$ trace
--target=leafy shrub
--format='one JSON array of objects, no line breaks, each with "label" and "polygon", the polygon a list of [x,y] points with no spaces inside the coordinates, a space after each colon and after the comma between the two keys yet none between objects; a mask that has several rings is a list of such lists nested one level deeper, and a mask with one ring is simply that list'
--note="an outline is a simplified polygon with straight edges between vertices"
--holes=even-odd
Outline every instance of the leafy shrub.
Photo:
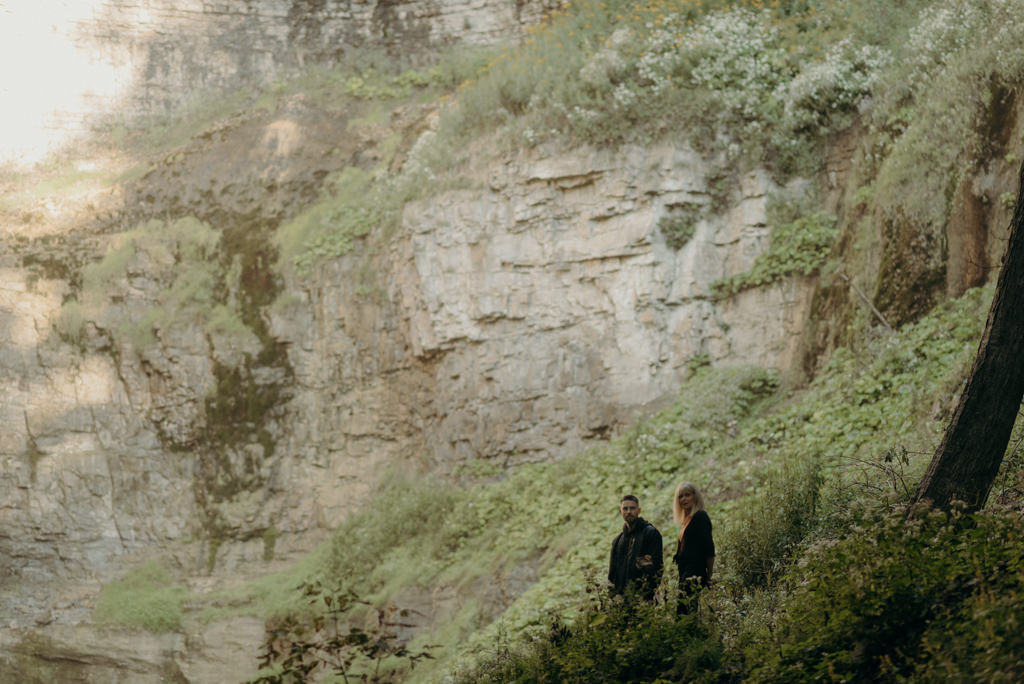
[{"label": "leafy shrub", "polygon": [[782,101],[786,120],[791,130],[813,135],[824,135],[833,130],[844,128],[849,125],[860,102],[871,93],[880,78],[881,72],[891,59],[888,53],[873,45],[855,46],[848,36],[829,49],[821,62],[812,63],[786,84],[781,85],[777,95]]},{"label": "leafy shrub", "polygon": [[316,260],[343,256],[351,250],[355,240],[368,234],[377,227],[382,218],[380,192],[369,173],[359,168],[347,167],[324,183],[321,198],[278,228],[275,237],[282,263],[295,266],[304,273]]},{"label": "leafy shrub", "polygon": [[489,649],[478,662],[456,674],[455,682],[623,682],[661,681],[722,682],[731,681],[736,668],[736,662],[730,662],[721,642],[710,626],[693,615],[680,617],[676,615],[674,602],[663,591],[657,603],[634,602],[618,597],[610,598],[604,589],[591,582],[587,586],[587,607],[570,625],[556,618],[540,637],[526,647],[510,648],[503,643]]},{"label": "leafy shrub", "polygon": [[268,632],[260,659],[262,673],[249,681],[253,684],[289,684],[308,681],[328,675],[348,682],[351,675],[363,682],[396,682],[395,674],[390,667],[381,668],[385,660],[407,660],[412,667],[420,660],[431,657],[428,650],[411,650],[398,638],[397,628],[411,626],[405,620],[409,611],[399,611],[398,615],[388,616],[381,612],[378,616],[377,624],[368,630],[346,625],[345,618],[351,606],[362,602],[350,591],[328,590],[319,582],[304,582],[299,590],[309,603],[319,607],[308,620],[291,615],[280,618]]},{"label": "leafy shrub", "polygon": [[665,237],[667,244],[674,250],[678,250],[685,246],[695,235],[698,221],[703,217],[703,211],[701,207],[694,205],[685,205],[685,206],[666,215],[658,220],[658,228]]},{"label": "leafy shrub", "polygon": [[825,262],[836,234],[836,220],[833,216],[820,212],[798,218],[792,222],[776,226],[771,233],[771,241],[768,250],[756,258],[751,270],[714,281],[710,286],[719,297],[729,297],[747,289],[769,285],[795,275],[810,275],[816,272]]},{"label": "leafy shrub", "polygon": [[1013,597],[1020,589],[1024,574],[1020,561],[1024,526],[1015,514],[986,513],[973,516],[928,511],[905,520],[902,513],[861,516],[843,535],[816,543],[786,577],[791,593],[785,598],[779,622],[751,654],[753,680],[820,681],[824,679],[858,681],[922,677],[945,680],[972,679],[988,681],[990,676],[1014,678],[1023,672],[1013,649],[1021,644],[1020,631],[1007,625],[1020,624],[1024,611]]},{"label": "leafy shrub", "polygon": [[808,457],[803,461],[782,469],[780,473],[769,479],[760,493],[749,499],[739,513],[739,521],[725,548],[724,554],[731,559],[730,569],[745,587],[754,588],[770,585],[783,573],[792,554],[818,524],[818,509],[823,481],[820,464]]},{"label": "leafy shrub", "polygon": [[708,353],[701,352],[688,357],[684,365],[692,376],[702,369],[711,366],[711,359]]},{"label": "leafy shrub", "polygon": [[961,565],[953,583],[959,583],[961,602],[946,606],[939,619],[931,621],[921,640],[922,652],[917,659],[914,677],[921,680],[1019,681],[1024,675],[1024,666],[1019,657],[1024,641],[1020,627],[1024,622],[1024,610],[1019,599],[1024,580],[1020,560],[1023,552],[1020,516],[1009,511],[986,513],[952,551],[962,563],[969,558],[973,567]]},{"label": "leafy shrub", "polygon": [[177,630],[182,626],[183,604],[187,591],[185,587],[175,586],[173,578],[166,568],[158,562],[152,562],[132,569],[122,578],[111,582],[103,587],[94,612],[94,618],[99,622],[144,629],[156,633]]}]

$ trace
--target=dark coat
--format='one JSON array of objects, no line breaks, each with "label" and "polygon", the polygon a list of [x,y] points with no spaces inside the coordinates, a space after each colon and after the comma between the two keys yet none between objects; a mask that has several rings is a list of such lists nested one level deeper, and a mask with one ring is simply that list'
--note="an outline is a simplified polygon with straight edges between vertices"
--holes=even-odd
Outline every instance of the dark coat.
[{"label": "dark coat", "polygon": [[[608,578],[615,593],[624,593],[631,583],[635,583],[636,590],[647,599],[652,599],[663,573],[663,547],[662,536],[652,524],[642,518],[638,518],[631,529],[624,524],[622,532],[614,539],[611,552]],[[653,565],[643,568],[637,567],[637,557],[651,555]]]},{"label": "dark coat", "polygon": [[699,510],[693,515],[677,545],[677,550],[673,558],[679,569],[680,584],[690,577],[698,577],[702,586],[708,586],[710,580],[707,567],[707,558],[715,556],[715,547],[712,535],[712,525],[708,515],[704,510]]}]

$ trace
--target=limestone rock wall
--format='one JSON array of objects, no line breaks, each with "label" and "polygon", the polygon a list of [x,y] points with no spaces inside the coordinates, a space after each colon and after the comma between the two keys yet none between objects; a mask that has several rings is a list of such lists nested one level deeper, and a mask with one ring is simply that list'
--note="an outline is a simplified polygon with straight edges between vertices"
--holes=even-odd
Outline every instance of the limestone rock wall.
[{"label": "limestone rock wall", "polygon": [[[21,575],[57,578],[107,568],[106,561],[137,548],[204,534],[197,507],[216,512],[226,545],[214,561],[228,563],[261,556],[260,534],[271,528],[292,538],[338,523],[387,463],[410,457],[443,470],[473,457],[509,462],[560,457],[613,434],[638,413],[672,401],[694,355],[705,354],[712,362],[788,368],[794,361],[812,285],[796,281],[717,302],[710,295],[711,281],[747,268],[766,245],[764,202],[771,185],[763,174],[751,174],[734,190],[729,210],[699,222],[694,238],[678,251],[667,246],[657,221],[674,206],[709,202],[701,157],[686,148],[634,148],[548,157],[526,157],[493,168],[483,188],[450,192],[406,207],[403,231],[376,265],[381,296],[365,296],[354,276],[363,257],[354,255],[324,266],[313,277],[286,284],[284,303],[264,310],[269,336],[286,351],[286,366],[253,367],[251,384],[288,382],[279,404],[258,428],[271,437],[273,452],[256,435],[213,449],[202,441],[214,420],[209,397],[240,390],[217,385],[216,366],[260,351],[259,339],[210,337],[198,324],[160,325],[154,345],[140,350],[118,337],[117,320],[138,320],[153,305],[172,264],[158,265],[142,251],[100,320],[90,321],[77,348],[56,333],[68,282],[40,277],[8,253],[1,302],[5,434],[0,450],[4,507],[3,563]],[[224,477],[233,478],[234,490],[216,494]],[[246,550],[232,562],[231,542]],[[98,238],[94,249],[101,255],[107,238]]]},{"label": "limestone rock wall", "polygon": [[808,283],[795,281],[717,302],[711,295],[710,284],[718,278],[746,270],[766,247],[765,202],[772,185],[764,173],[749,174],[731,194],[728,211],[699,222],[694,237],[678,251],[669,247],[657,224],[674,207],[710,203],[704,159],[686,147],[633,148],[613,152],[595,151],[541,158],[524,158],[492,170],[483,189],[450,193],[407,207],[404,233],[391,251],[391,290],[414,355],[434,364],[437,387],[436,424],[427,431],[427,449],[437,466],[470,458],[498,458],[504,462],[557,457],[612,434],[639,411],[671,401],[687,372],[687,359],[705,353],[712,362],[782,368],[793,364],[812,289]]},{"label": "limestone rock wall", "polygon": [[[52,330],[67,283],[35,280],[26,270],[13,266],[8,256],[6,267],[0,268],[0,379],[0,413],[4,425],[0,454],[0,569],[6,581],[40,582],[57,578],[87,577],[105,569],[120,556],[169,540],[179,540],[187,534],[193,506],[191,462],[188,458],[165,452],[147,415],[151,394],[142,386],[146,375],[132,376],[108,353],[82,353],[57,339]],[[183,354],[176,363],[189,363]]]},{"label": "limestone rock wall", "polygon": [[333,64],[345,61],[356,48],[382,48],[410,57],[451,44],[486,45],[516,37],[527,26],[539,21],[546,5],[541,1],[519,2],[512,0],[371,0],[357,3],[350,0],[231,0],[141,1],[107,0],[96,4],[92,14],[77,18],[74,35],[80,44],[105,54],[111,63],[130,66],[137,103],[148,111],[165,109],[198,90],[229,90],[278,76],[282,70],[313,64]]},{"label": "limestone rock wall", "polygon": [[20,105],[5,123],[7,133],[0,142],[0,160],[36,161],[96,123],[133,121],[141,117],[170,114],[203,93],[210,103],[221,94],[249,86],[260,86],[314,64],[329,66],[353,60],[357,51],[386,50],[415,64],[419,56],[456,44],[478,46],[515,39],[557,4],[551,0],[110,0],[77,0],[73,2],[17,3],[0,9],[0,58],[6,63],[31,66],[4,75],[3,97]]},{"label": "limestone rock wall", "polygon": [[[7,234],[0,257],[0,410],[6,427],[0,442],[0,567],[0,667],[34,668],[33,643],[59,644],[88,676],[103,677],[121,666],[109,658],[93,658],[89,625],[100,585],[154,555],[174,565],[197,593],[267,571],[308,550],[359,505],[387,467],[415,462],[444,472],[473,457],[509,464],[532,459],[555,459],[609,437],[640,413],[672,401],[694,355],[705,354],[714,363],[787,367],[794,362],[813,282],[794,281],[719,302],[710,296],[711,281],[746,269],[766,247],[765,198],[773,188],[766,175],[753,172],[731,191],[725,209],[698,222],[693,238],[678,251],[667,245],[658,220],[680,206],[710,203],[705,159],[685,146],[531,154],[491,166],[477,189],[452,191],[406,206],[399,235],[377,256],[354,253],[281,285],[281,296],[258,311],[260,336],[219,336],[185,320],[156,323],[154,343],[137,348],[117,325],[145,317],[173,279],[176,266],[157,249],[138,249],[101,313],[87,321],[77,343],[59,334],[62,303],[71,290],[70,275],[38,267],[62,248],[94,262],[120,238],[102,230],[65,245],[31,246]],[[224,681],[226,667],[252,656],[258,645],[258,628],[214,648],[233,627],[218,621],[188,628],[185,640],[154,638],[148,651],[122,655],[142,681],[166,675],[193,682]],[[219,403],[270,387],[277,393],[268,413],[243,428],[236,443],[216,439]],[[225,385],[224,368],[244,368],[245,387]],[[267,216],[277,216],[281,198],[270,195]],[[280,347],[282,358],[245,363]],[[234,128],[263,140],[259,125]],[[356,274],[373,272],[373,293]],[[247,199],[230,195],[245,211]]]}]

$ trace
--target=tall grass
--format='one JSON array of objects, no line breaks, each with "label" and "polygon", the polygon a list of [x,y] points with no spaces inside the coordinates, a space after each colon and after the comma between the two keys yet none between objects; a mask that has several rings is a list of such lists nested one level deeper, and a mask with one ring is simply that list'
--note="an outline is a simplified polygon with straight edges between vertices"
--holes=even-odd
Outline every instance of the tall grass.
[{"label": "tall grass", "polygon": [[165,566],[156,561],[132,569],[122,578],[112,581],[103,588],[94,611],[94,618],[99,622],[139,628],[158,633],[178,630],[181,626],[183,615],[183,604],[188,592],[184,586],[176,585],[172,576]]},{"label": "tall grass", "polygon": [[66,340],[81,344],[84,326],[91,323],[138,350],[145,350],[156,343],[155,329],[159,326],[190,325],[197,324],[209,332],[232,338],[242,346],[253,344],[254,334],[242,321],[237,302],[225,304],[229,293],[238,291],[240,271],[221,265],[221,231],[191,216],[172,221],[150,220],[116,236],[104,257],[83,267],[79,291],[64,303],[55,325],[56,331]]}]

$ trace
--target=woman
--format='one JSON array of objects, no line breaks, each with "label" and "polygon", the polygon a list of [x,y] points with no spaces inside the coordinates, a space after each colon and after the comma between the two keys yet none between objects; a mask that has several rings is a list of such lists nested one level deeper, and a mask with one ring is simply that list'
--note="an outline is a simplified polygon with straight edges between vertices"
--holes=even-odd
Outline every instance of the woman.
[{"label": "woman", "polygon": [[689,482],[683,482],[677,486],[673,502],[674,521],[681,526],[678,538],[677,550],[673,559],[679,569],[679,591],[677,609],[677,614],[687,614],[693,611],[698,604],[699,590],[710,585],[715,556],[715,548],[712,536],[712,525],[709,517],[704,508],[703,497],[697,488]]}]

